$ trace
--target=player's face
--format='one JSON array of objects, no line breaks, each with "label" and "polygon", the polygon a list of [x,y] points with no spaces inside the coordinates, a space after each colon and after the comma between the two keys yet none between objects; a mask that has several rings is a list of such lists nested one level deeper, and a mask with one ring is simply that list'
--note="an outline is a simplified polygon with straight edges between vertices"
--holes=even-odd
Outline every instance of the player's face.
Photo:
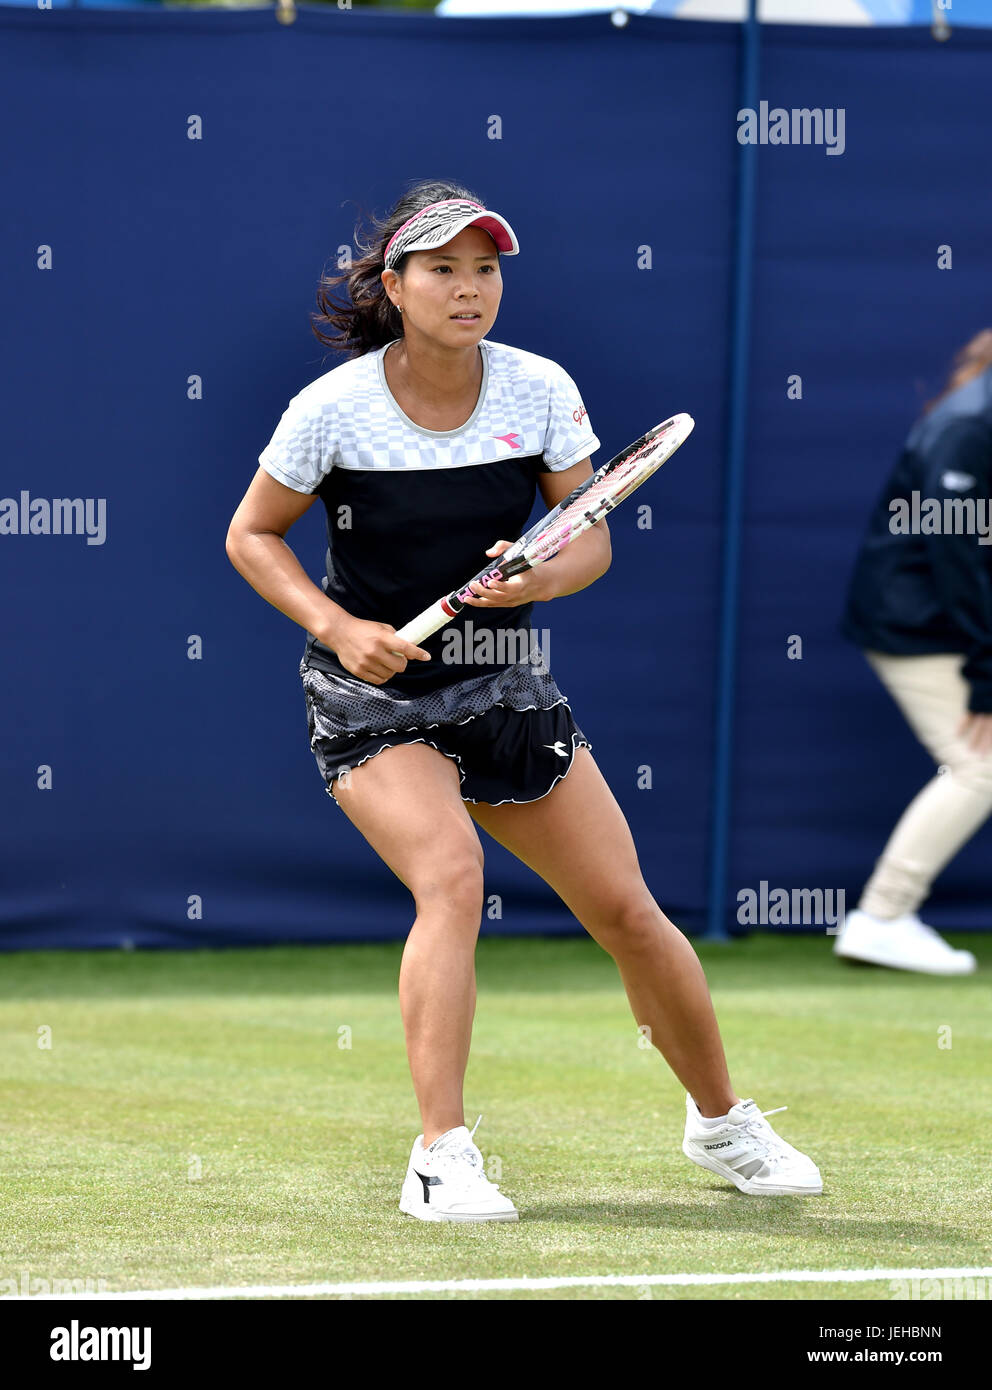
[{"label": "player's face", "polygon": [[502,292],[499,260],[492,237],[481,227],[468,227],[451,240],[435,250],[411,253],[403,275],[401,297],[404,322],[445,346],[474,346],[488,334],[496,319]]}]

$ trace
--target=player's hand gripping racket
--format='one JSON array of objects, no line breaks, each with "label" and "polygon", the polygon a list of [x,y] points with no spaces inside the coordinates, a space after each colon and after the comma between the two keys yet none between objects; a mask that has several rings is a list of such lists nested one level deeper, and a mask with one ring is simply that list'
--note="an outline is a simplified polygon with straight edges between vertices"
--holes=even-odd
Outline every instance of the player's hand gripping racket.
[{"label": "player's hand gripping racket", "polygon": [[650,476],[678,449],[694,428],[694,420],[683,412],[657,425],[584,481],[509,548],[480,571],[471,582],[435,602],[397,632],[398,636],[418,645],[459,614],[472,594],[470,583],[477,582],[484,587],[491,581],[505,579],[553,558],[566,546],[602,518]]}]

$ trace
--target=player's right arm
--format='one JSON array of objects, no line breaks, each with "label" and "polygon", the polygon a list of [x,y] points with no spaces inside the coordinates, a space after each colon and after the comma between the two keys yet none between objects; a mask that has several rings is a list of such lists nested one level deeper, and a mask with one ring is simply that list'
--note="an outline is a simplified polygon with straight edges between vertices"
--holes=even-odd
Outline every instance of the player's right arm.
[{"label": "player's right arm", "polygon": [[409,659],[431,659],[424,649],[395,636],[395,629],[388,624],[357,619],[332,600],[309,578],[284,538],[289,529],[313,504],[318,494],[298,492],[275,479],[260,466],[230,523],[225,550],[233,566],[263,598],[333,651],[346,670],[370,683],[381,684],[406,668]]}]

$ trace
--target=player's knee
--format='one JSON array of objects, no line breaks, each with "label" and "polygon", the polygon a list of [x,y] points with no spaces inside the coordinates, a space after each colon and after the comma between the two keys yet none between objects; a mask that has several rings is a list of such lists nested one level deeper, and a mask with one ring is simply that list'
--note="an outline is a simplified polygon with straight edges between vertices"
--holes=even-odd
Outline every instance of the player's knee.
[{"label": "player's knee", "polygon": [[483,859],[481,847],[469,846],[450,846],[429,866],[420,874],[412,887],[419,913],[441,914],[480,923],[484,898]]},{"label": "player's knee", "polygon": [[613,900],[601,916],[599,930],[594,933],[602,945],[613,955],[620,951],[624,954],[655,950],[663,933],[665,918],[645,887],[640,890],[625,894]]}]

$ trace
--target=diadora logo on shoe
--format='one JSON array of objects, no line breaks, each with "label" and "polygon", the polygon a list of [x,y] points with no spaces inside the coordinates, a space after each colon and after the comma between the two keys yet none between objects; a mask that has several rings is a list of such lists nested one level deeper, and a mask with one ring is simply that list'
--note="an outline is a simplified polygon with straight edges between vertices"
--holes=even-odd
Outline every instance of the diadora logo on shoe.
[{"label": "diadora logo on shoe", "polygon": [[732,1141],[727,1140],[711,1144],[704,1144],[703,1147],[708,1150],[714,1150],[732,1146]]},{"label": "diadora logo on shoe", "polygon": [[508,433],[500,436],[492,436],[492,438],[505,443],[512,449],[518,450],[522,448],[521,437],[518,433]]},{"label": "diadora logo on shoe", "polygon": [[442,1179],[436,1176],[428,1176],[422,1173],[418,1173],[423,1186],[424,1196],[424,1202],[428,1203],[430,1199],[429,1196],[429,1189],[434,1186],[442,1185]]}]

